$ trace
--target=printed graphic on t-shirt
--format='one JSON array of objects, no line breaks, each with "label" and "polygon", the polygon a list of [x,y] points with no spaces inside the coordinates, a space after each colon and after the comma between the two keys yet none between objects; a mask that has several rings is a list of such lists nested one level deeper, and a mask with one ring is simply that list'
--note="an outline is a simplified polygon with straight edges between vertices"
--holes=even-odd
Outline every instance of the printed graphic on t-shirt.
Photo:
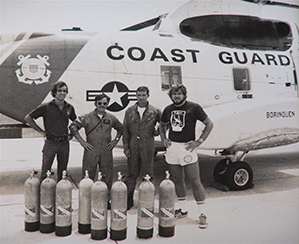
[{"label": "printed graphic on t-shirt", "polygon": [[173,131],[177,132],[181,132],[182,130],[185,126],[185,121],[186,111],[178,110],[173,110],[171,113],[170,121],[171,125]]}]

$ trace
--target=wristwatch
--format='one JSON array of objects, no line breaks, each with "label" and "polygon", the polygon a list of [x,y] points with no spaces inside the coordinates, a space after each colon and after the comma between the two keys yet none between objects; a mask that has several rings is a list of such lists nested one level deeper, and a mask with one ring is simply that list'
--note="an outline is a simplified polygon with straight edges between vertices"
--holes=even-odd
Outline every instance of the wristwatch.
[{"label": "wristwatch", "polygon": [[119,141],[120,138],[116,137],[115,140]]},{"label": "wristwatch", "polygon": [[203,143],[204,140],[201,138],[200,137],[197,141],[201,143]]}]

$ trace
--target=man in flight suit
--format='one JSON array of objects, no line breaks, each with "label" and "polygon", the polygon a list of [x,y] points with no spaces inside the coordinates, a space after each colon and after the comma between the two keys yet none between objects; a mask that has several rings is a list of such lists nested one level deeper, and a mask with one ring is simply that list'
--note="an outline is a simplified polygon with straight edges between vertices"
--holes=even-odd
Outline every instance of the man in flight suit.
[{"label": "man in flight suit", "polygon": [[[99,165],[99,170],[103,176],[103,180],[107,185],[110,193],[113,177],[113,158],[112,151],[119,141],[123,131],[121,122],[113,115],[107,112],[106,109],[108,107],[109,99],[104,93],[95,97],[95,105],[96,109],[85,115],[79,116],[79,120],[71,124],[70,128],[76,138],[84,149],[82,176],[84,178],[86,169],[88,170],[89,176],[93,181],[97,181],[96,176],[97,165]],[[78,132],[84,126],[87,142],[82,138]],[[112,127],[117,131],[116,137],[112,141],[111,138]]]},{"label": "man in flight suit", "polygon": [[140,172],[143,178],[147,173],[153,178],[154,174],[153,170],[154,152],[155,147],[154,142],[154,136],[159,136],[158,130],[155,128],[156,124],[160,122],[161,115],[161,111],[149,104],[148,100],[149,96],[149,89],[144,86],[137,88],[137,103],[134,105],[128,108],[125,114],[123,125],[123,141],[124,153],[128,159],[128,176],[125,182],[128,188],[128,196],[127,209],[129,210],[133,205],[133,198],[136,182]]}]

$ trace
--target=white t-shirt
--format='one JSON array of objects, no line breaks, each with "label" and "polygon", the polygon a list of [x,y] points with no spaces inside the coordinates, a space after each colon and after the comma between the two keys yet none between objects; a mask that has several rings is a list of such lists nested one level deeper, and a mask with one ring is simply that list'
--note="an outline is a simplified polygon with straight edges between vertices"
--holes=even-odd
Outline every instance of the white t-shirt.
[{"label": "white t-shirt", "polygon": [[142,118],[144,112],[146,108],[147,107],[141,107],[137,106],[137,108],[141,118]]}]

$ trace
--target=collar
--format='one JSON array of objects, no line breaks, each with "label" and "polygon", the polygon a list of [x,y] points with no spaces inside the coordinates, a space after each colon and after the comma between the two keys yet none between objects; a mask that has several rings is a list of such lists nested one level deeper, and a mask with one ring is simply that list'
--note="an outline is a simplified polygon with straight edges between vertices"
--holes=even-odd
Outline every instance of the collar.
[{"label": "collar", "polygon": [[[138,102],[136,102],[134,106],[134,109],[137,111],[138,106]],[[145,107],[145,110],[148,110],[149,106],[149,102],[147,100],[147,103]]]},{"label": "collar", "polygon": [[[93,113],[96,117],[100,118],[98,112],[97,114],[97,109],[94,109]],[[102,116],[102,119],[106,114],[106,110]]]},{"label": "collar", "polygon": [[[52,100],[48,103],[53,104],[56,106],[58,106],[56,102],[55,103],[55,99]],[[64,102],[64,106],[65,108],[68,104],[69,106],[69,103],[65,101]]]}]

